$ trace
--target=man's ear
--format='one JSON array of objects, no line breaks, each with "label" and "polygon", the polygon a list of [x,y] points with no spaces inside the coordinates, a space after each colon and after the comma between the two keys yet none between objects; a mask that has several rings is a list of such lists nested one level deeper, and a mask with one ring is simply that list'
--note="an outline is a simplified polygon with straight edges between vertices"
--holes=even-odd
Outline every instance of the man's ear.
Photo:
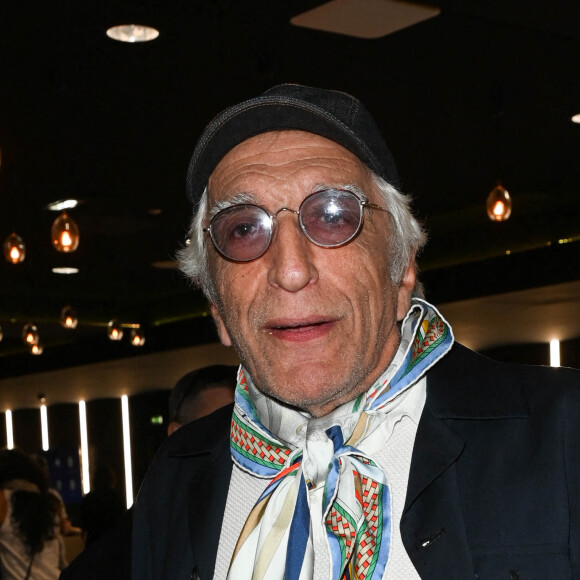
[{"label": "man's ear", "polygon": [[404,318],[410,308],[412,295],[416,280],[415,263],[413,258],[409,264],[407,269],[402,279],[398,289],[397,314],[397,320],[400,321]]},{"label": "man's ear", "polygon": [[213,303],[210,306],[212,316],[215,322],[220,340],[224,346],[232,346],[232,342],[228,332],[221,316],[219,313],[218,309]]}]

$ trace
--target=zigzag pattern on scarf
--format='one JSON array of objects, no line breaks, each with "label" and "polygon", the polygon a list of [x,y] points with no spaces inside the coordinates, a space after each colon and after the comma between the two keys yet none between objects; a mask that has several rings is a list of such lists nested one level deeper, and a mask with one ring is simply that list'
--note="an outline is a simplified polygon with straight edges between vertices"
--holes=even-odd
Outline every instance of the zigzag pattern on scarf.
[{"label": "zigzag pattern on scarf", "polygon": [[[401,343],[393,363],[367,392],[322,418],[310,418],[259,393],[240,367],[230,441],[232,457],[243,469],[272,480],[254,507],[239,538],[230,567],[229,580],[249,580],[255,578],[274,580],[303,580],[312,576],[314,562],[312,525],[322,525],[330,548],[333,580],[381,580],[386,569],[391,539],[390,492],[384,472],[358,448],[380,423],[375,419],[393,399],[418,381],[430,367],[446,354],[453,344],[453,333],[438,311],[425,301],[415,300],[401,327]],[[309,490],[324,483],[321,518],[318,524],[311,518],[308,496]],[[283,435],[269,431],[265,425],[281,425]],[[261,420],[256,406],[266,416]]]}]

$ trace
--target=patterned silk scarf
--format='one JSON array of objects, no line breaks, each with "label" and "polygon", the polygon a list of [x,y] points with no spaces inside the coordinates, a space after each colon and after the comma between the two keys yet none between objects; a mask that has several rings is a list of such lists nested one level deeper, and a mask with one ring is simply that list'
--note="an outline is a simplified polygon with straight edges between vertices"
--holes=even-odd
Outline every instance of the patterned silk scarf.
[{"label": "patterned silk scarf", "polygon": [[[314,558],[312,525],[323,523],[330,549],[333,580],[367,579],[380,580],[383,576],[390,550],[391,523],[389,491],[385,475],[370,457],[357,448],[380,424],[379,417],[388,403],[418,381],[453,345],[452,329],[435,308],[423,300],[415,299],[401,327],[401,343],[389,368],[367,392],[323,417],[311,418],[307,414],[280,404],[257,390],[244,370],[240,368],[231,428],[231,453],[234,460],[242,469],[271,481],[249,515],[237,543],[228,574],[228,580],[309,580],[313,578]],[[307,490],[323,486],[322,513],[311,513]]]}]

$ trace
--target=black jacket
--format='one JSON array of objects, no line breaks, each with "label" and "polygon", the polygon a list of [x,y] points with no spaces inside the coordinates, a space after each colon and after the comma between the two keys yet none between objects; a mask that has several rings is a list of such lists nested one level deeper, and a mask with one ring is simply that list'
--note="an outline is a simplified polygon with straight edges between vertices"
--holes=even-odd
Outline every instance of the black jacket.
[{"label": "black jacket", "polygon": [[[561,580],[580,577],[580,373],[570,370],[497,363],[457,345],[427,374],[427,400],[417,431],[411,465],[406,502],[401,522],[403,543],[421,578],[444,580]],[[146,477],[135,506],[133,533],[133,580],[188,580],[197,575],[203,580],[212,578],[232,466],[228,438],[232,407],[228,406],[177,431],[161,448]]]}]

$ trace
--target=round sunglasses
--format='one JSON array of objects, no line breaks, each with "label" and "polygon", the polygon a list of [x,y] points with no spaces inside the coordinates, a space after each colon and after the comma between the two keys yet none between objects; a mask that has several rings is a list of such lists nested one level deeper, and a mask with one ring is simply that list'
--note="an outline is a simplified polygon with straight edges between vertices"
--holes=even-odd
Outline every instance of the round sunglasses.
[{"label": "round sunglasses", "polygon": [[384,211],[388,210],[365,199],[348,190],[329,188],[312,193],[303,200],[298,210],[294,210],[284,207],[271,215],[262,207],[252,204],[236,204],[221,210],[212,218],[208,227],[202,231],[209,233],[216,250],[227,259],[238,262],[248,262],[261,257],[268,249],[274,236],[276,220],[279,213],[287,211],[297,215],[301,230],[309,241],[318,246],[326,248],[334,248],[349,243],[359,232],[363,223],[363,208],[378,209]]}]

